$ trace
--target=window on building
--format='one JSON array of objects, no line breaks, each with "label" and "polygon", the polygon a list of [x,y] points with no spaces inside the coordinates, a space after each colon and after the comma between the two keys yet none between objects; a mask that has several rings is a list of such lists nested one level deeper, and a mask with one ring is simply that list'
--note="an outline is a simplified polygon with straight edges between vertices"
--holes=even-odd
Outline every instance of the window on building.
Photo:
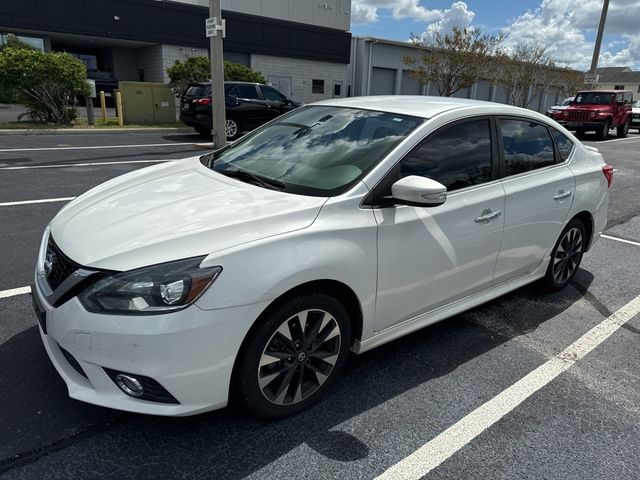
[{"label": "window on building", "polygon": [[500,121],[504,148],[504,156],[507,176],[518,174],[555,164],[554,149],[552,140],[545,126],[526,120],[503,119]]},{"label": "window on building", "polygon": [[615,85],[614,88],[616,90],[623,90],[625,89],[625,85]]},{"label": "window on building", "polygon": [[324,80],[314,79],[312,81],[312,93],[315,93],[324,94]]},{"label": "window on building", "polygon": [[437,132],[423,143],[419,148],[415,150],[403,161],[400,173],[401,177],[416,175],[427,177],[442,183],[450,191],[486,182],[491,180],[491,160],[492,156],[491,143],[490,125],[488,120],[475,120],[453,126]]}]

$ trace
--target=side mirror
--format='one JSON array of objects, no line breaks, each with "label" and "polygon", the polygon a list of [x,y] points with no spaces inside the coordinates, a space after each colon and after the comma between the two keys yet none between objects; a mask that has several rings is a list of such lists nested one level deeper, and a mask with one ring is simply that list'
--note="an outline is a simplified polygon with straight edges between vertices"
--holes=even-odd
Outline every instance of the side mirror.
[{"label": "side mirror", "polygon": [[402,178],[394,183],[391,188],[393,198],[400,201],[400,203],[414,206],[433,207],[441,205],[446,201],[447,195],[447,190],[445,186],[435,180],[424,177],[412,175]]}]

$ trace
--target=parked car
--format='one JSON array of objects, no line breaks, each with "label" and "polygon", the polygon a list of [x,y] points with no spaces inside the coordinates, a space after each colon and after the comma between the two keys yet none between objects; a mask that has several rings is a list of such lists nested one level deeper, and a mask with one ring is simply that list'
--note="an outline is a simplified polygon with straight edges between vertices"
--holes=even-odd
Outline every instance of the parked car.
[{"label": "parked car", "polygon": [[[256,83],[242,82],[225,82],[226,136],[229,140],[237,138],[242,132],[251,130],[275,118],[280,115],[300,106],[301,104],[290,99],[273,87]],[[180,120],[187,125],[192,127],[203,137],[211,136],[212,123],[211,82],[200,82],[191,84],[180,100]]]},{"label": "parked car", "polygon": [[565,109],[569,107],[571,103],[574,99],[574,97],[567,97],[558,105],[550,106],[546,113],[548,117],[552,118],[562,124],[564,121],[562,118],[562,113]]},{"label": "parked car", "polygon": [[45,229],[37,261],[33,298],[45,349],[75,399],[116,409],[159,415],[189,415],[226,406],[230,393],[253,412],[268,419],[297,413],[315,402],[334,384],[350,352],[361,353],[540,279],[550,289],[560,290],[572,280],[583,257],[605,228],[613,170],[594,148],[582,145],[570,132],[542,114],[511,106],[457,98],[383,96],[321,101],[292,111],[214,153],[133,171],[96,187],[67,204]]},{"label": "parked car", "polygon": [[636,100],[632,105],[632,117],[630,125],[631,127],[640,129],[640,100]]},{"label": "parked car", "polygon": [[631,105],[633,96],[632,91],[610,90],[590,90],[578,93],[571,105],[562,112],[561,117],[567,128],[576,131],[578,137],[582,137],[586,131],[595,131],[600,140],[607,139],[610,128],[616,128],[618,137],[626,137],[630,126],[632,109]]}]

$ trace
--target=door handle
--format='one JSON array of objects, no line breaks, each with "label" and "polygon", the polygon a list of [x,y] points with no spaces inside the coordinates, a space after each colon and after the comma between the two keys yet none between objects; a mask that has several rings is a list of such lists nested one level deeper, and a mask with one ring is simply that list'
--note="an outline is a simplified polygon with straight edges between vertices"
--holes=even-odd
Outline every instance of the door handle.
[{"label": "door handle", "polygon": [[482,212],[482,214],[474,219],[474,222],[479,223],[488,222],[495,218],[496,218],[501,215],[501,211],[492,211],[488,209]]},{"label": "door handle", "polygon": [[556,200],[560,200],[570,196],[572,193],[571,191],[567,191],[561,190],[553,197],[555,201]]}]

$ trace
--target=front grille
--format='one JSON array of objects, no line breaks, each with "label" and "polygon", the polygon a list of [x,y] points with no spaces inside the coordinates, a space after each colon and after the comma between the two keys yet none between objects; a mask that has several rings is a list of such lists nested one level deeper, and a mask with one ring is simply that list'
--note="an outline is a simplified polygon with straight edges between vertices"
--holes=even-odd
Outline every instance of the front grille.
[{"label": "front grille", "polygon": [[155,380],[149,377],[123,372],[117,371],[103,367],[104,370],[114,383],[116,383],[115,377],[119,374],[128,375],[137,379],[143,387],[143,395],[137,398],[144,400],[170,404],[180,404],[175,397],[174,397],[163,387]]},{"label": "front grille", "polygon": [[589,120],[591,112],[589,111],[570,111],[569,110],[567,119],[571,121],[585,121]]},{"label": "front grille", "polygon": [[64,349],[59,345],[57,346],[59,347],[61,352],[69,364],[81,375],[86,378],[88,378],[86,374],[78,362],[69,352]]},{"label": "front grille", "polygon": [[[48,242],[45,259],[45,266],[50,266],[47,276],[47,280],[52,291],[54,291],[74,272],[83,267],[65,256],[55,243],[51,235],[50,234]],[[48,271],[46,267],[44,271]]]}]

